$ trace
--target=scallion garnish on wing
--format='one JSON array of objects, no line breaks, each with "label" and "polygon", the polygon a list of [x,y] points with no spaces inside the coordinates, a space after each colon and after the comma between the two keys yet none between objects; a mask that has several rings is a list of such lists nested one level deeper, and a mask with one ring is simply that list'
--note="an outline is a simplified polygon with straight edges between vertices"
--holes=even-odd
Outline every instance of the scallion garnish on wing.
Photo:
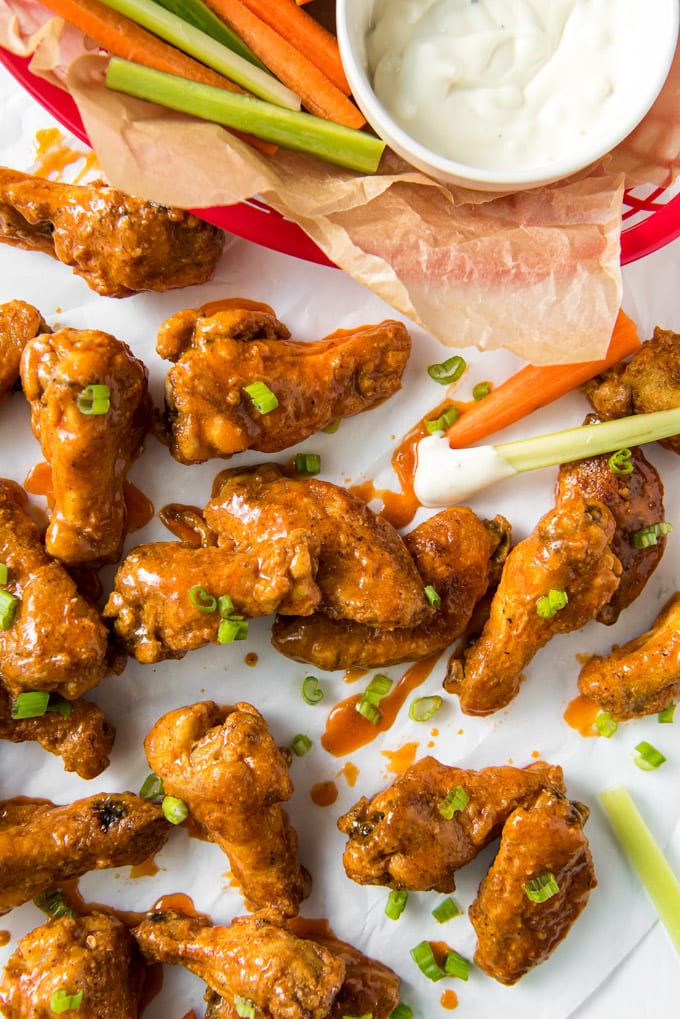
[{"label": "scallion garnish on wing", "polygon": [[16,720],[32,718],[44,716],[48,709],[50,694],[46,691],[27,691],[18,694],[12,706],[11,717]]},{"label": "scallion garnish on wing", "polygon": [[189,591],[189,599],[194,606],[202,613],[209,614],[215,611],[218,607],[218,599],[212,595],[201,585],[193,585]]},{"label": "scallion garnish on wing", "polygon": [[234,615],[220,620],[217,635],[217,643],[222,644],[231,643],[238,640],[243,640],[247,638],[248,634],[248,621],[241,616]]},{"label": "scallion garnish on wing", "polygon": [[20,601],[18,597],[3,589],[0,589],[0,630],[8,630],[12,626]]},{"label": "scallion garnish on wing", "polygon": [[632,451],[628,448],[622,448],[613,453],[608,460],[608,464],[611,471],[618,475],[627,475],[633,472],[634,467],[631,461]]},{"label": "scallion garnish on wing", "polygon": [[671,703],[662,711],[658,715],[658,723],[667,724],[674,722],[674,715],[676,706],[675,703]]},{"label": "scallion garnish on wing", "polygon": [[79,1009],[83,1000],[83,991],[79,990],[74,993],[70,993],[63,989],[59,989],[53,993],[50,1002],[50,1010],[56,1014]]},{"label": "scallion garnish on wing", "polygon": [[469,801],[469,795],[463,787],[459,785],[450,789],[447,793],[439,808],[439,812],[444,819],[451,820],[457,812],[463,810]]},{"label": "scallion garnish on wing", "polygon": [[536,609],[539,617],[546,619],[552,618],[556,613],[566,607],[568,603],[568,596],[565,591],[557,589],[551,589],[548,594],[539,598],[536,603]]},{"label": "scallion garnish on wing", "polygon": [[9,570],[7,564],[3,562],[0,562],[0,585],[4,586],[7,584],[9,577]]},{"label": "scallion garnish on wing", "polygon": [[77,407],[81,414],[85,415],[98,416],[106,414],[110,408],[110,398],[111,394],[108,385],[104,384],[90,384],[82,390],[76,402]]},{"label": "scallion garnish on wing", "polygon": [[75,917],[76,913],[70,906],[66,900],[62,887],[55,887],[37,895],[33,901],[37,908],[49,916],[56,919],[63,916]]},{"label": "scallion garnish on wing", "polygon": [[385,915],[390,919],[396,921],[400,917],[406,906],[408,899],[408,891],[393,889],[388,896],[385,907]]},{"label": "scallion garnish on wing", "polygon": [[632,535],[632,543],[634,548],[644,548],[656,545],[659,537],[670,533],[673,529],[671,524],[667,522],[657,522],[643,528]]},{"label": "scallion garnish on wing", "polygon": [[544,873],[528,881],[523,884],[523,890],[525,894],[532,902],[539,903],[545,902],[559,892],[559,886],[557,881],[552,873]]},{"label": "scallion garnish on wing", "polygon": [[139,791],[139,795],[143,798],[152,801],[160,798],[165,795],[163,780],[155,772],[151,772],[144,781]]},{"label": "scallion garnish on wing", "polygon": [[424,593],[427,601],[436,610],[440,609],[442,604],[440,596],[432,585],[427,585],[424,589]]},{"label": "scallion garnish on wing", "polygon": [[175,825],[181,824],[188,816],[189,811],[186,803],[180,798],[168,795],[164,795],[161,806],[164,816],[169,822]]},{"label": "scallion garnish on wing", "polygon": [[243,1019],[254,1019],[255,1015],[256,1015],[254,1002],[244,996],[236,995],[234,997],[234,1006],[239,1017]]},{"label": "scallion garnish on wing", "polygon": [[271,389],[262,381],[257,381],[243,387],[244,391],[249,397],[254,407],[259,413],[263,415],[271,412],[277,408],[279,403],[278,399]]}]

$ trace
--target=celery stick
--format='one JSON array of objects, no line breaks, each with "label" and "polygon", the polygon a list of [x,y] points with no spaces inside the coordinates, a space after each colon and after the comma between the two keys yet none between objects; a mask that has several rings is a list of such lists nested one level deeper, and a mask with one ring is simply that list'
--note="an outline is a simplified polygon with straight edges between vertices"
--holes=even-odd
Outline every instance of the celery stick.
[{"label": "celery stick", "polygon": [[113,57],[108,66],[106,83],[109,88],[245,132],[287,148],[317,156],[337,165],[364,173],[375,173],[384,149],[384,142],[372,135],[340,125],[304,112],[287,110],[255,98],[198,83]]},{"label": "celery stick", "polygon": [[201,0],[154,0],[175,15],[229,48],[250,62],[264,70],[265,66],[240,37]]},{"label": "celery stick", "polygon": [[676,951],[680,954],[680,883],[639,812],[626,788],[621,786],[601,792],[600,798],[616,834],[627,855],[637,872],[670,936]]},{"label": "celery stick", "polygon": [[241,56],[180,18],[152,0],[101,0],[108,6],[141,25],[151,32],[220,73],[256,96],[285,109],[299,110],[301,105],[300,98],[268,72],[256,67]]}]

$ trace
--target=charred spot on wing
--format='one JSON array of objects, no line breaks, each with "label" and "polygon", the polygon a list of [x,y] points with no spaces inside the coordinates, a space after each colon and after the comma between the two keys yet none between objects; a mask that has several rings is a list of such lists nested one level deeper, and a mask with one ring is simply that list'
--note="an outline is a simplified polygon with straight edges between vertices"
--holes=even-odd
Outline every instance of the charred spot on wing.
[{"label": "charred spot on wing", "polygon": [[107,799],[99,802],[94,805],[94,813],[99,823],[100,830],[104,833],[106,833],[121,820],[125,817],[127,812],[125,806],[119,801]]}]

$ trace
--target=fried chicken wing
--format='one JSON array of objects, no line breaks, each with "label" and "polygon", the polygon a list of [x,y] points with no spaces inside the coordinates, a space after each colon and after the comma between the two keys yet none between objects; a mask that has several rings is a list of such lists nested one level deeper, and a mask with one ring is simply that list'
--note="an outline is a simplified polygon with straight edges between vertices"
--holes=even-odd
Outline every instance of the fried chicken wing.
[{"label": "fried chicken wing", "polygon": [[[543,516],[530,536],[515,546],[506,560],[499,585],[491,603],[489,618],[478,640],[466,651],[462,660],[455,657],[449,662],[446,689],[458,693],[461,708],[465,714],[486,715],[505,707],[519,692],[523,669],[554,635],[580,629],[609,602],[619,583],[621,566],[610,546],[615,527],[614,517],[603,503],[586,500],[575,492],[573,497],[560,499],[555,508]],[[548,596],[551,590],[566,594],[568,602],[548,618],[539,613],[538,600]]]},{"label": "fried chicken wing", "polygon": [[96,685],[110,670],[108,633],[97,610],[79,594],[75,584],[62,565],[48,555],[41,541],[39,529],[27,513],[27,496],[15,482],[0,479],[0,559],[8,568],[7,591],[18,599],[13,619],[7,629],[0,629],[0,678],[11,694],[15,695],[24,690],[53,690],[71,701]]},{"label": "fried chicken wing", "polygon": [[660,476],[639,447],[631,449],[631,474],[616,474],[610,467],[608,454],[561,465],[558,477],[558,496],[560,500],[580,494],[587,500],[596,500],[604,504],[612,514],[616,526],[610,542],[612,552],[621,563],[622,571],[619,583],[610,600],[595,615],[599,621],[609,625],[615,623],[620,613],[638,597],[663,556],[666,544],[665,536],[660,536],[656,544],[637,548],[633,536],[643,528],[664,520],[664,489]]},{"label": "fried chicken wing", "polygon": [[138,864],[159,850],[166,841],[170,827],[160,807],[130,792],[109,794],[101,793],[59,807],[48,800],[6,800],[0,804],[0,913],[4,913],[69,878],[78,877],[91,870]]},{"label": "fried chicken wing", "polygon": [[577,681],[581,693],[597,703],[618,722],[661,712],[680,697],[680,593],[676,593],[661,611],[648,631],[620,646],[614,647],[608,656],[592,655],[582,668]]},{"label": "fried chicken wing", "polygon": [[[275,453],[301,442],[336,419],[354,415],[378,405],[398,390],[410,351],[410,335],[399,321],[386,321],[376,325],[338,331],[321,340],[309,343],[290,340],[290,332],[275,316],[271,308],[238,298],[177,313],[161,326],[156,347],[160,356],[175,362],[166,375],[165,398],[172,456],[183,463],[198,463],[214,457],[227,458],[246,449]],[[277,397],[278,405],[268,413],[259,412],[245,388],[256,383],[265,385]]]},{"label": "fried chicken wing", "polygon": [[[518,805],[529,806],[546,787],[563,790],[562,769],[539,762],[523,769],[508,766],[490,767],[475,771],[444,765],[428,755],[406,769],[390,787],[369,800],[364,796],[338,821],[338,828],[349,837],[342,859],[348,877],[360,884],[376,884],[398,889],[450,891],[455,890],[455,873],[498,836],[507,818]],[[460,786],[468,796],[467,804],[448,818],[442,815],[441,808],[449,792]]]},{"label": "fried chicken wing", "polygon": [[277,650],[291,659],[310,663],[326,671],[342,669],[382,667],[423,658],[449,647],[465,630],[479,601],[495,581],[509,542],[510,526],[501,516],[492,521],[482,521],[467,507],[451,507],[426,520],[404,537],[403,541],[415,564],[424,586],[432,586],[441,599],[441,605],[432,618],[412,628],[405,627],[386,630],[346,620],[332,619],[320,612],[307,617],[277,616],[272,629],[272,643]]},{"label": "fried chicken wing", "polygon": [[[291,535],[302,535],[317,566],[315,580],[323,596],[317,608],[328,616],[391,628],[397,626],[414,626],[435,614],[426,601],[423,582],[404,543],[396,531],[387,521],[373,513],[362,501],[340,486],[313,478],[288,478],[272,463],[249,468],[224,470],[216,479],[214,496],[205,508],[205,519],[218,536],[218,543],[241,550],[255,550]],[[280,614],[301,614],[280,608]]]},{"label": "fried chicken wing", "polygon": [[[50,465],[53,505],[45,539],[47,552],[68,565],[117,562],[122,554],[127,518],[124,485],[129,467],[141,453],[151,411],[147,370],[126,344],[104,331],[65,329],[33,339],[25,346],[20,367],[24,392],[31,405],[32,428]],[[105,386],[104,413],[91,413],[83,401],[90,386]]]},{"label": "fried chicken wing", "polygon": [[275,1019],[326,1019],[345,978],[345,962],[316,941],[298,938],[288,930],[284,920],[274,910],[264,910],[250,916],[238,917],[228,926],[213,926],[208,919],[169,912],[149,915],[133,932],[147,960],[183,965],[201,978],[213,992],[231,1004],[237,996],[251,1002],[259,1016]]},{"label": "fried chicken wing", "polygon": [[115,729],[105,718],[101,709],[94,703],[80,698],[72,702],[62,702],[61,710],[49,710],[42,716],[19,719],[12,719],[12,702],[7,692],[0,684],[0,739],[15,743],[30,741],[38,742],[45,750],[62,758],[65,771],[77,773],[82,779],[93,779],[109,766],[109,756],[115,736]]},{"label": "fried chicken wing", "polygon": [[233,873],[249,908],[272,906],[285,915],[294,915],[310,887],[309,878],[297,859],[297,836],[281,806],[294,792],[285,759],[276,746],[261,714],[249,704],[239,703],[234,707],[225,707],[206,701],[169,712],[155,723],[144,742],[149,765],[163,780],[166,793],[181,798],[209,836],[227,855]]},{"label": "fried chicken wing", "polygon": [[[511,986],[532,968],[546,960],[568,933],[587,903],[590,892],[596,885],[594,866],[583,826],[589,811],[583,804],[571,802],[554,790],[546,790],[529,807],[519,806],[508,818],[503,829],[498,854],[482,881],[476,898],[469,910],[469,917],[478,937],[474,960],[477,965],[499,982]],[[532,901],[525,892],[525,884],[553,875],[559,890],[543,902]]]},{"label": "fried chicken wing", "polygon": [[0,241],[25,249],[43,252],[72,267],[74,273],[82,277],[90,288],[103,296],[124,297],[142,291],[160,291],[203,283],[211,279],[222,253],[225,238],[222,231],[183,210],[163,206],[127,195],[101,182],[84,185],[65,184],[0,167]]},{"label": "fried chicken wing", "polygon": [[0,305],[0,399],[9,394],[19,381],[21,356],[24,348],[29,341],[42,333],[49,333],[50,329],[36,308],[22,301],[16,300]]},{"label": "fried chicken wing", "polygon": [[61,917],[38,927],[20,940],[0,979],[0,1010],[7,1019],[52,1019],[54,1011],[50,1006],[54,995],[61,991],[67,995],[82,995],[77,1011],[78,1019],[136,1019],[140,1015],[146,967],[135,940],[120,920],[105,913],[94,913],[81,917]]}]

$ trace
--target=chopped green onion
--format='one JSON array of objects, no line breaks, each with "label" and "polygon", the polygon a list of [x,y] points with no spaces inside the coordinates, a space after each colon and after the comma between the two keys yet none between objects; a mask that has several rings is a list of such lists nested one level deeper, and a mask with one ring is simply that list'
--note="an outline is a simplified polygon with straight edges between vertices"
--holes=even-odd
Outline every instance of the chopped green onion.
[{"label": "chopped green onion", "polygon": [[165,8],[183,20],[230,49],[262,70],[266,70],[265,66],[236,33],[224,22],[201,0],[156,0]]},{"label": "chopped green onion", "polygon": [[566,607],[568,603],[568,596],[565,591],[557,589],[551,589],[547,595],[540,598],[536,601],[536,609],[539,616],[544,619],[552,618],[556,613]]},{"label": "chopped green onion", "polygon": [[660,536],[670,533],[673,529],[671,524],[666,522],[658,522],[643,528],[632,535],[632,543],[634,548],[644,548],[656,545]]},{"label": "chopped green onion", "polygon": [[436,961],[432,947],[428,941],[422,941],[410,951],[410,955],[422,973],[430,980],[435,982],[443,979],[446,975],[445,971],[440,967]]},{"label": "chopped green onion", "polygon": [[676,951],[680,954],[680,884],[654,837],[645,823],[630,795],[625,787],[619,786],[600,793],[600,798],[616,835],[629,859],[639,876],[674,944]]},{"label": "chopped green onion", "polygon": [[189,811],[186,803],[181,799],[173,796],[165,795],[161,804],[163,813],[166,819],[172,824],[177,825],[181,823],[187,818]]},{"label": "chopped green onion", "polygon": [[474,385],[472,392],[473,399],[476,401],[480,401],[490,394],[491,387],[489,382],[482,382]]},{"label": "chopped green onion", "polygon": [[264,415],[273,411],[278,407],[279,402],[276,396],[264,381],[258,381],[244,387],[244,390],[249,397],[254,407],[260,414]]},{"label": "chopped green onion", "polygon": [[45,716],[48,707],[50,694],[46,691],[31,691],[20,693],[14,702],[11,713],[11,717],[16,720]]},{"label": "chopped green onion", "polygon": [[7,591],[3,589],[0,592],[0,630],[9,630],[14,620],[19,603],[19,598]]},{"label": "chopped green onion", "polygon": [[662,711],[658,715],[658,722],[664,724],[672,723],[674,721],[675,703],[671,703]]},{"label": "chopped green onion", "polygon": [[104,384],[92,384],[85,387],[81,392],[76,403],[78,410],[84,415],[98,416],[106,414],[110,408],[110,390],[108,386]]},{"label": "chopped green onion", "polygon": [[622,448],[613,453],[609,459],[608,464],[611,471],[618,475],[627,475],[632,473],[634,469],[631,459],[632,453],[629,448]]},{"label": "chopped green onion", "polygon": [[361,699],[356,705],[357,712],[373,725],[378,725],[382,717],[381,713],[376,706],[365,700]]},{"label": "chopped green onion", "polygon": [[388,918],[396,921],[400,917],[406,906],[408,898],[408,891],[404,890],[392,890],[389,894],[385,907],[385,913]]},{"label": "chopped green onion", "polygon": [[424,424],[427,431],[431,435],[441,431],[445,431],[449,427],[459,418],[459,411],[455,405],[452,405],[445,410],[439,418],[435,419],[425,420]]},{"label": "chopped green onion", "polygon": [[447,975],[459,978],[465,981],[469,980],[470,962],[458,953],[452,950],[446,953],[444,960],[444,970]]},{"label": "chopped green onion", "polygon": [[306,734],[298,734],[293,739],[291,743],[291,748],[293,752],[297,757],[301,757],[308,753],[311,749],[313,744],[311,739]]},{"label": "chopped green onion", "polygon": [[327,434],[333,434],[338,431],[341,423],[341,418],[335,418],[327,425],[320,430]]},{"label": "chopped green onion", "polygon": [[440,806],[439,812],[444,819],[451,820],[456,812],[463,810],[469,801],[469,795],[462,786],[458,785],[448,791],[444,800]]},{"label": "chopped green onion", "polygon": [[618,728],[617,722],[613,720],[609,713],[602,711],[595,717],[594,724],[600,735],[606,738],[611,738],[616,732]]},{"label": "chopped green onion", "polygon": [[49,916],[56,919],[64,916],[73,917],[77,915],[67,902],[62,888],[56,887],[41,893],[33,899],[34,904],[43,912]]},{"label": "chopped green onion", "polygon": [[433,916],[438,923],[445,923],[461,914],[461,909],[452,897],[447,897],[431,911]]},{"label": "chopped green onion", "polygon": [[372,724],[377,725],[382,717],[377,707],[382,699],[391,689],[393,682],[390,678],[382,674],[376,674],[370,682],[356,705],[356,710]]},{"label": "chopped green onion", "polygon": [[321,465],[321,459],[319,454],[313,453],[298,453],[295,458],[295,470],[299,473],[309,475],[315,475],[320,473]]},{"label": "chopped green onion", "polygon": [[254,1003],[249,999],[239,995],[234,995],[234,1005],[238,1016],[244,1019],[254,1019],[256,1013]]},{"label": "chopped green onion", "polygon": [[140,789],[139,794],[142,798],[152,801],[165,795],[163,780],[156,773],[151,772],[144,781]]},{"label": "chopped green onion", "polygon": [[221,619],[218,629],[217,640],[219,644],[225,644],[240,640],[246,639],[248,634],[248,622],[242,618],[235,616],[224,619]]},{"label": "chopped green onion", "polygon": [[222,595],[217,598],[217,607],[219,614],[222,619],[228,619],[234,612],[235,605],[229,595]]},{"label": "chopped green onion", "polygon": [[413,1010],[407,1005],[399,1003],[390,1014],[389,1019],[413,1019]]},{"label": "chopped green onion", "polygon": [[63,989],[59,989],[53,993],[50,1002],[50,1010],[56,1013],[60,1013],[72,1010],[79,1010],[83,999],[83,991],[79,990],[74,994],[70,994]]},{"label": "chopped green onion", "polygon": [[635,747],[637,754],[634,759],[635,764],[642,770],[650,771],[658,769],[667,759],[660,751],[647,741],[642,741]]},{"label": "chopped green onion", "polygon": [[427,370],[430,377],[439,384],[446,385],[458,380],[462,375],[466,368],[466,362],[460,355],[454,355],[443,362],[430,365]]},{"label": "chopped green onion", "polygon": [[59,695],[60,694],[50,693],[47,711],[53,711],[59,713],[65,720],[69,717],[73,709],[72,703]]},{"label": "chopped green onion", "polygon": [[410,705],[408,713],[410,719],[417,722],[421,722],[428,721],[441,707],[443,703],[442,697],[438,695],[416,698]]},{"label": "chopped green onion", "polygon": [[427,601],[436,610],[440,609],[442,604],[440,596],[432,585],[427,585],[424,589],[424,593]]},{"label": "chopped green onion", "polygon": [[310,705],[314,705],[320,702],[324,696],[323,690],[319,686],[317,678],[311,675],[305,677],[302,684],[302,696],[305,702]]},{"label": "chopped green onion", "polygon": [[209,614],[215,611],[218,605],[218,601],[216,597],[208,593],[205,588],[200,585],[193,585],[188,592],[191,603],[202,613]]},{"label": "chopped green onion", "polygon": [[9,576],[9,572],[7,564],[3,562],[0,562],[0,585],[6,585],[8,581]]},{"label": "chopped green onion", "polygon": [[553,874],[549,873],[545,873],[523,884],[523,889],[525,894],[532,902],[541,903],[553,897],[559,890],[559,886]]}]

